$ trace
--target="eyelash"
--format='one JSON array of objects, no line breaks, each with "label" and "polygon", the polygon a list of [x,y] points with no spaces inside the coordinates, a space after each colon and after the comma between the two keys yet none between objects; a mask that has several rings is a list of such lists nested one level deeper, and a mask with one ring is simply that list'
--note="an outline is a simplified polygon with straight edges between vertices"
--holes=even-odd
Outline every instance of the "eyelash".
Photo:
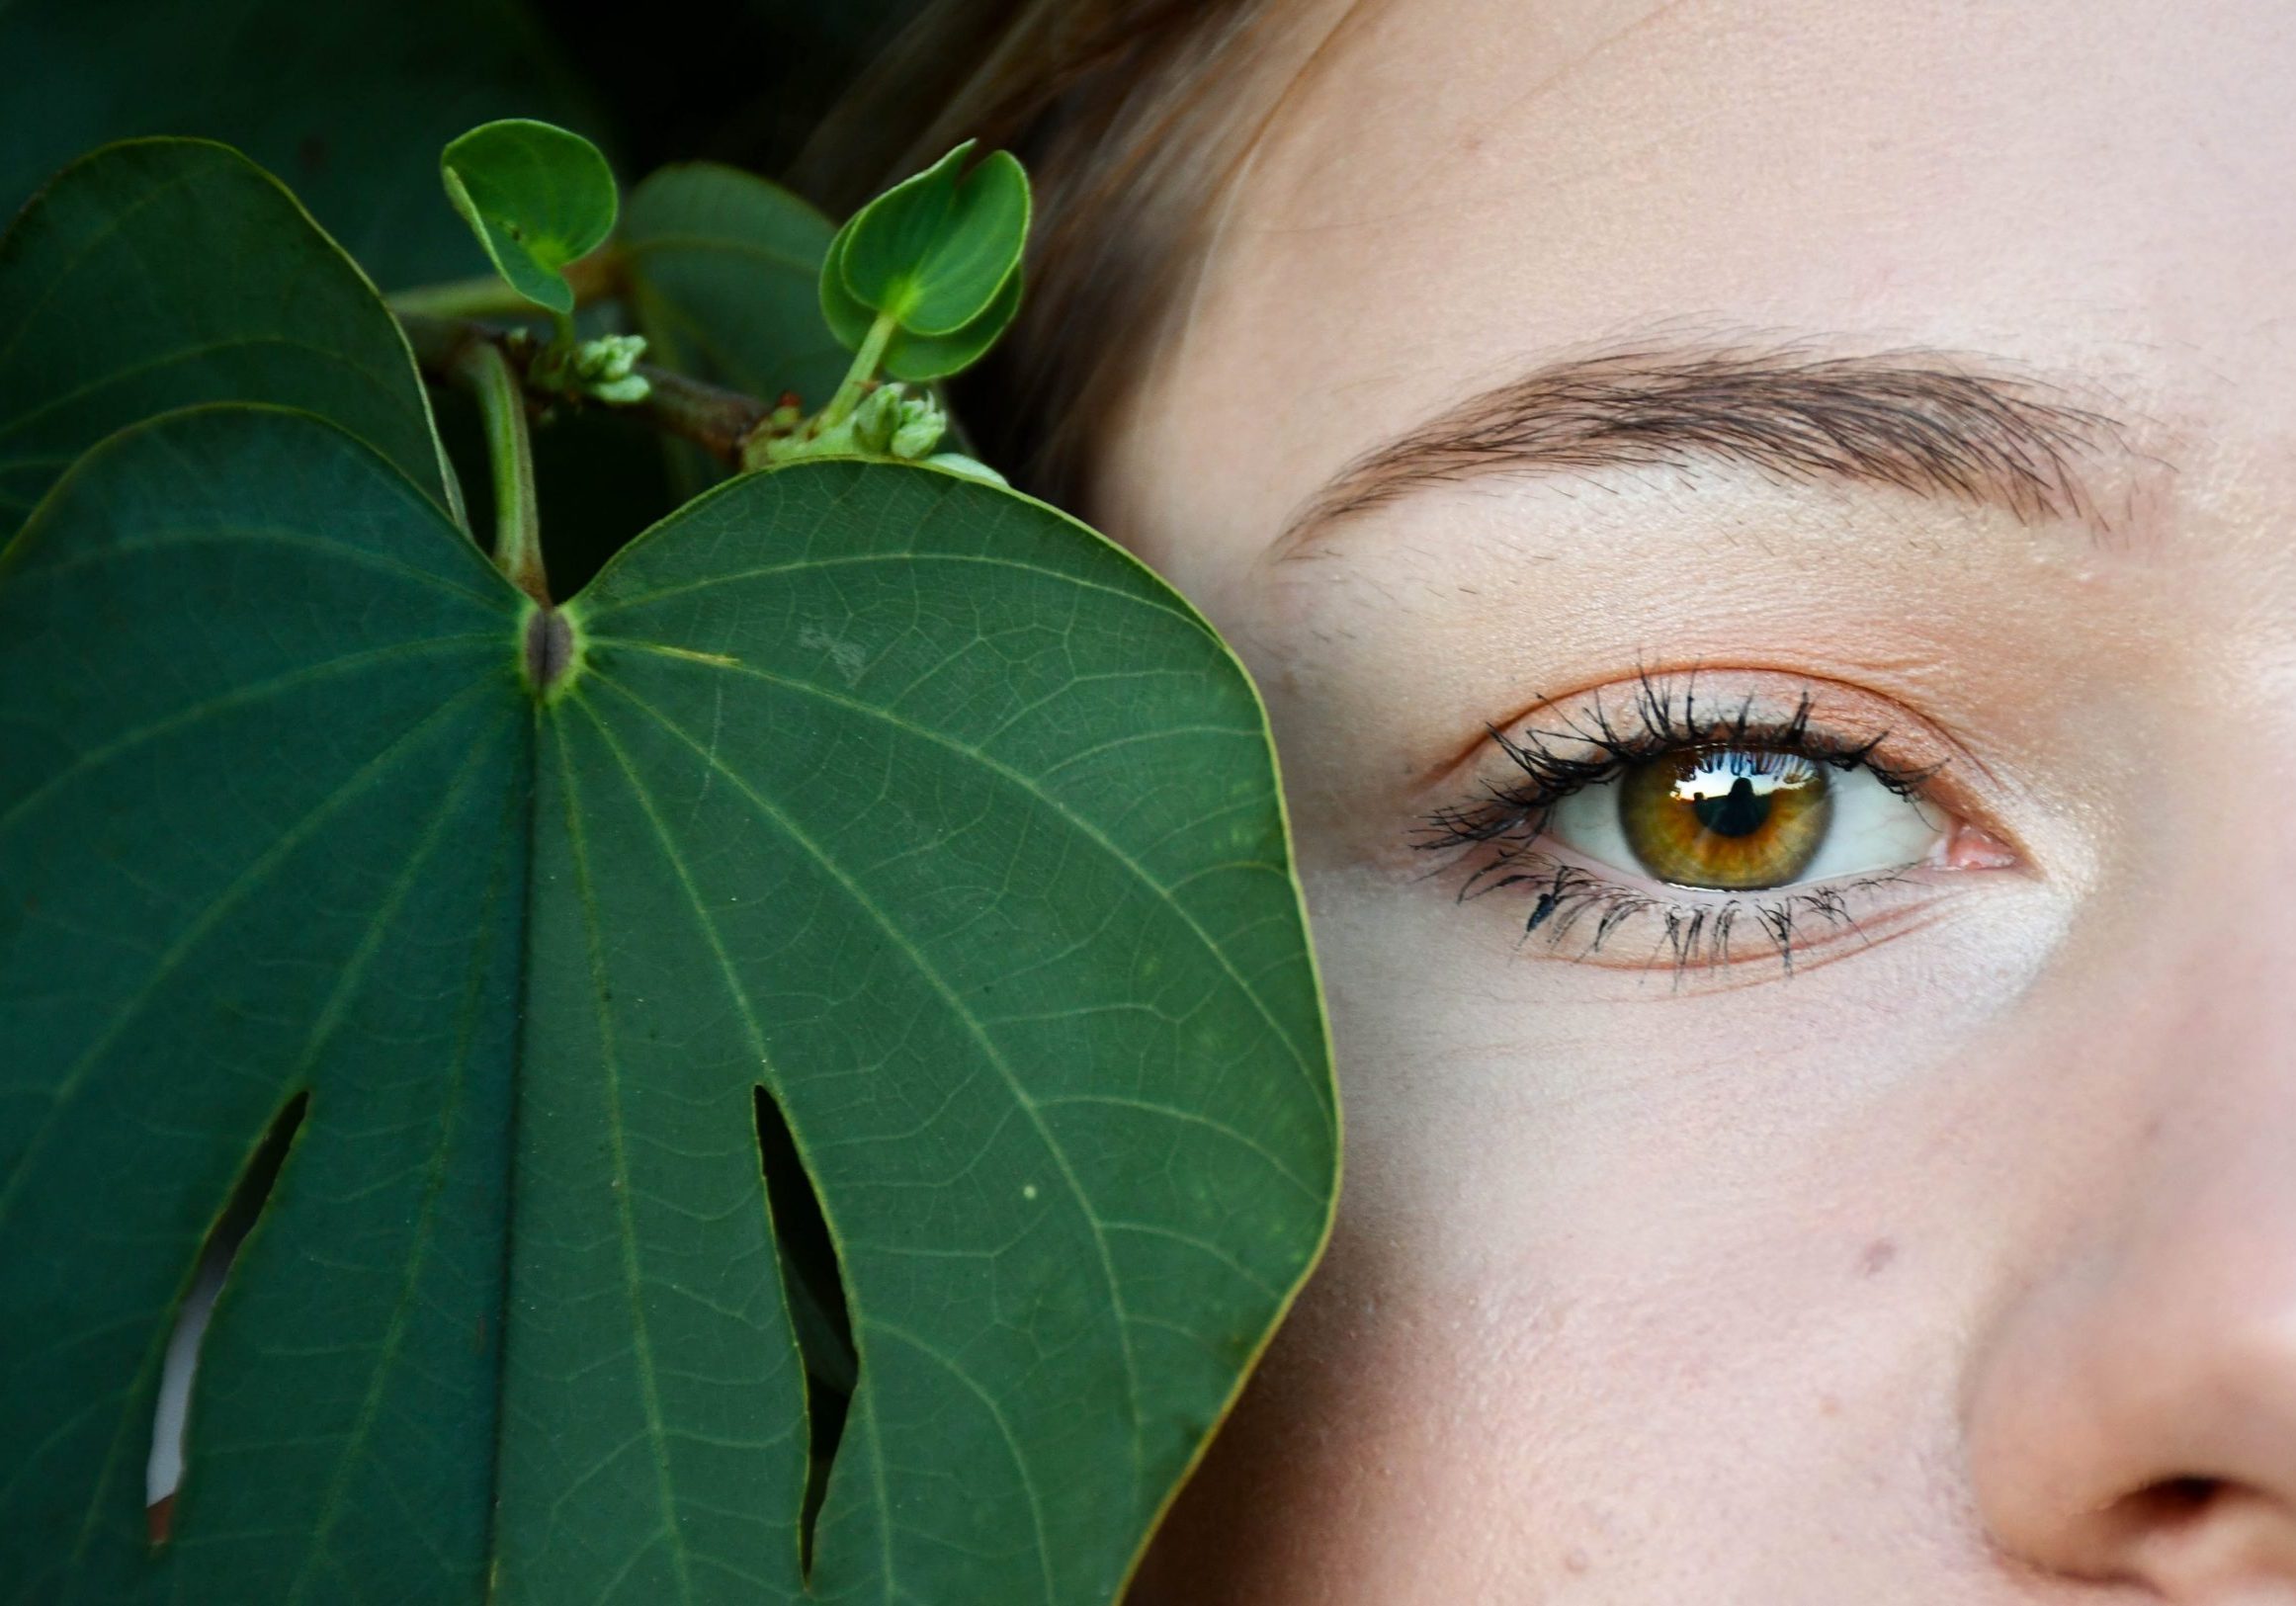
[{"label": "eyelash", "polygon": [[1556,804],[1578,791],[1614,779],[1631,765],[1698,746],[1754,746],[1788,752],[1843,771],[1862,768],[1898,797],[1915,798],[1943,765],[1901,769],[1876,758],[1887,732],[1860,741],[1842,741],[1812,725],[1814,699],[1805,691],[1784,719],[1757,720],[1750,696],[1732,714],[1701,722],[1694,678],[1684,681],[1678,699],[1672,684],[1647,673],[1640,674],[1629,725],[1622,727],[1597,697],[1582,719],[1563,718],[1561,730],[1528,729],[1518,738],[1493,725],[1488,731],[1521,778],[1489,786],[1484,799],[1444,807],[1425,816],[1411,844],[1422,851],[1451,853],[1453,866],[1481,857],[1458,891],[1461,902],[1507,888],[1539,888],[1524,928],[1525,939],[1537,934],[1559,948],[1580,930],[1588,939],[1571,958],[1591,959],[1623,928],[1645,914],[1661,917],[1660,943],[1652,956],[1670,955],[1678,981],[1692,967],[1729,964],[1735,929],[1750,918],[1787,972],[1792,972],[1797,934],[1808,922],[1857,931],[1848,903],[1856,895],[1903,880],[1903,871],[1765,895],[1735,894],[1720,902],[1675,898],[1640,889],[1537,850]]}]

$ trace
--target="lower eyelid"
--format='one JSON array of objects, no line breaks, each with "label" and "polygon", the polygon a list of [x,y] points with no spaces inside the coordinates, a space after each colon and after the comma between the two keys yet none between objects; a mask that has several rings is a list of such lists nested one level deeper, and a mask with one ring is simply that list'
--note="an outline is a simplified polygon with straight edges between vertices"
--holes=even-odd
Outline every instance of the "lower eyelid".
[{"label": "lower eyelid", "polygon": [[1522,947],[1538,945],[1556,957],[1614,969],[1711,972],[1752,964],[1784,973],[1912,932],[1933,914],[1943,888],[1928,881],[1919,865],[1880,874],[1757,892],[1704,891],[1646,881],[1636,884],[1533,842],[1477,871],[1460,893],[1463,904],[1509,892],[1528,903],[1517,927]]}]

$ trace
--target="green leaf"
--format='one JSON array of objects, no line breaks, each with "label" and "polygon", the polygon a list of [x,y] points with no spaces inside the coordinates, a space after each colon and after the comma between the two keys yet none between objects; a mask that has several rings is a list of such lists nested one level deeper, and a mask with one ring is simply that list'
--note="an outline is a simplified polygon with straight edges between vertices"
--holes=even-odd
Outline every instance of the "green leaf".
[{"label": "green leaf", "polygon": [[946,336],[975,324],[995,303],[1019,266],[1030,220],[1030,193],[1024,169],[1008,152],[993,152],[966,174],[960,171],[974,143],[967,140],[930,168],[877,197],[846,222],[833,243],[820,287],[824,315],[848,349],[858,349],[878,314],[890,316],[909,335]]},{"label": "green leaf", "polygon": [[[1128,556],[1041,503],[926,468],[826,461],[733,480],[640,537],[551,624],[517,597],[426,496],[360,442],[306,414],[227,406],[163,416],[82,458],[0,559],[0,1330],[13,1335],[0,1409],[0,1597],[57,1602],[1104,1602],[1312,1261],[1329,1222],[1337,1114],[1262,717],[1242,672],[1203,622]],[[807,1385],[760,1173],[759,1086],[783,1113],[839,1255],[859,1378],[821,1507],[808,1590],[798,1538],[809,1468]],[[145,1543],[140,1471],[169,1325],[209,1228],[277,1117],[307,1094],[302,1124],[206,1334],[171,1540]]]},{"label": "green leaf", "polygon": [[[920,335],[897,329],[889,338],[880,360],[880,369],[893,378],[918,382],[952,376],[975,363],[996,342],[1017,312],[1023,291],[1024,271],[1016,265],[986,308],[963,327],[944,335]],[[829,245],[829,266],[823,269],[820,304],[843,340],[859,319],[860,336],[851,343],[856,347],[867,337],[874,315],[848,296],[840,302],[830,287],[840,281],[835,265],[846,240],[842,233]]]},{"label": "green leaf", "polygon": [[14,211],[55,169],[97,145],[134,135],[196,135],[228,143],[282,178],[372,277],[391,290],[470,273],[466,225],[438,202],[437,150],[477,121],[514,114],[545,119],[603,137],[604,118],[522,0],[239,0],[223,10],[208,0],[12,0],[0,8],[0,58],[10,73],[0,101],[0,219]]},{"label": "green leaf", "polygon": [[614,229],[619,199],[612,171],[595,145],[577,134],[546,123],[513,118],[481,125],[448,143],[441,156],[441,174],[449,195],[507,283],[523,296],[555,312],[572,313],[576,296],[562,270],[601,245]]},{"label": "green leaf", "polygon": [[[354,440],[304,415],[219,407],[172,415],[116,436],[83,458],[0,557],[0,722],[11,734],[0,789],[0,1305],[20,1335],[0,1404],[0,1598],[56,1601],[348,1599],[468,1596],[485,1532],[499,1336],[498,1282],[526,852],[517,791],[531,766],[504,663],[517,612],[483,558],[417,489]],[[215,1537],[143,1560],[141,1468],[167,1323],[206,1231],[273,1117],[305,1088],[311,1103],[269,1207],[225,1290],[203,1355],[184,1506]]]},{"label": "green leaf", "polygon": [[971,366],[992,346],[1016,314],[1023,292],[1023,273],[1016,267],[988,307],[970,323],[951,333],[931,337],[901,332],[889,342],[880,366],[891,378],[921,382],[954,375]]},{"label": "green leaf", "polygon": [[[649,340],[649,362],[770,400],[794,391],[812,409],[825,403],[843,377],[849,359],[823,320],[816,293],[819,269],[834,227],[808,205],[761,178],[714,163],[687,163],[660,169],[640,183],[631,197],[619,235],[638,328]],[[714,460],[683,442],[668,443],[674,474],[689,498],[723,476]]]},{"label": "green leaf", "polygon": [[709,162],[661,168],[636,188],[620,233],[640,330],[650,340],[649,360],[769,399],[794,390],[812,408],[825,403],[847,367],[842,349],[823,321],[816,296],[817,277],[833,228],[816,211],[782,189],[747,173]]},{"label": "green leaf", "polygon": [[66,168],[0,238],[0,530],[11,529],[78,454],[123,425],[195,402],[233,399],[294,405],[321,414],[367,440],[435,498],[452,494],[421,382],[402,333],[364,276],[278,182],[228,148],[201,141],[159,138],[112,145]]}]

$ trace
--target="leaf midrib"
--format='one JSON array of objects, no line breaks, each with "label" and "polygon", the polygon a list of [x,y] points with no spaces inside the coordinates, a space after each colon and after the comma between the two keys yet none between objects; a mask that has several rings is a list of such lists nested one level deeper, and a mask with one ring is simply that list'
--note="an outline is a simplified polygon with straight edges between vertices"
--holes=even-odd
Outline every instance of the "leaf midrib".
[{"label": "leaf midrib", "polygon": [[[682,854],[661,817],[651,794],[606,722],[578,690],[568,699],[584,713],[614,758],[654,832],[716,961],[725,987],[741,1018],[750,1051],[772,1088],[777,1102],[787,1106],[784,1091],[773,1067],[765,1037],[753,1004],[740,981],[715,921],[709,914]],[[810,1443],[811,1405],[808,1390],[800,1391],[802,1432],[796,1440],[802,1446]],[[816,1189],[814,1198],[833,1245],[841,1242],[828,1199]],[[792,1514],[792,1555],[803,1553],[803,1510]],[[787,1287],[777,1273],[775,1281],[784,1320],[793,1324]],[[856,1373],[866,1367],[866,1358],[856,1337]],[[893,1560],[888,1536],[886,1562],[890,1575]],[[793,1143],[799,1141],[794,1125],[791,1130]],[[794,1364],[803,1365],[793,1346]]]},{"label": "leaf midrib", "polygon": [[[483,968],[474,964],[461,1018],[445,1126],[433,1149],[413,1236],[415,1249],[406,1268],[385,1337],[372,1370],[357,1422],[345,1440],[343,1452],[309,1538],[304,1564],[287,1598],[290,1606],[301,1600],[318,1558],[340,1516],[354,1450],[364,1443],[380,1410],[383,1378],[395,1364],[421,1273],[437,1240],[431,1226],[445,1184],[448,1157],[468,1104],[468,1077],[481,996]],[[426,859],[440,829],[486,750],[480,745],[455,785],[415,861]]]},{"label": "leaf midrib", "polygon": [[566,801],[565,819],[583,913],[607,1099],[615,1203],[635,1352],[642,1381],[641,1397],[661,1504],[662,1538],[667,1540],[683,1600],[694,1597],[690,1565],[676,1514],[678,1507],[668,1454],[651,1339],[643,1303],[637,1295],[641,1282],[638,1272],[623,1108],[622,1076],[611,1010],[607,1009],[602,939],[571,756],[562,725],[552,724]]}]

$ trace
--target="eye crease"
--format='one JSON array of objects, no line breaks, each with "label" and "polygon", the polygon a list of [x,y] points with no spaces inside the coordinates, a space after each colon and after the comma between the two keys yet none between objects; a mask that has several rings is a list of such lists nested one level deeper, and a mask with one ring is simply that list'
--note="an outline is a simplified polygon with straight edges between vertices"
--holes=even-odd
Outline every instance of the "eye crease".
[{"label": "eye crease", "polygon": [[1764,718],[1752,694],[1719,717],[1693,678],[1640,677],[1623,716],[1615,689],[1549,712],[1518,733],[1490,730],[1509,773],[1485,782],[1480,798],[1427,815],[1414,845],[1448,850],[1465,871],[1461,900],[1511,889],[1532,899],[1521,929],[1592,958],[1646,917],[1658,926],[1657,953],[1671,952],[1677,966],[1718,965],[1745,956],[1733,948],[1733,932],[1759,932],[1756,954],[1771,954],[1790,972],[1796,947],[1814,922],[1827,930],[1858,931],[1861,906],[1917,868],[1995,869],[2016,862],[1996,839],[1923,796],[1943,765],[1909,767],[1889,762],[1887,734],[1850,738],[1817,718],[1816,693],[1801,691],[1781,714]]}]

